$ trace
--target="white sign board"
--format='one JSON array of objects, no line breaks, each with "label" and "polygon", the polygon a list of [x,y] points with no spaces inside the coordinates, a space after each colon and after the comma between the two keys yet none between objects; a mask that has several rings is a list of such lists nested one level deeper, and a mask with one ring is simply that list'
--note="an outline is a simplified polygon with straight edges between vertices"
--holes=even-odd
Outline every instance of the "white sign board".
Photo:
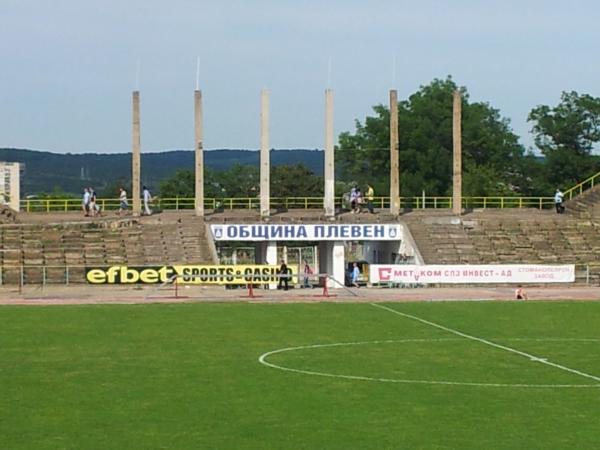
[{"label": "white sign board", "polygon": [[390,282],[395,283],[452,283],[456,284],[483,283],[566,283],[575,281],[575,265],[530,265],[520,264],[498,265],[379,265],[375,264],[370,266],[370,283]]},{"label": "white sign board", "polygon": [[215,241],[335,241],[348,240],[359,241],[372,240],[376,241],[401,240],[401,225],[397,224],[211,224],[211,231]]}]

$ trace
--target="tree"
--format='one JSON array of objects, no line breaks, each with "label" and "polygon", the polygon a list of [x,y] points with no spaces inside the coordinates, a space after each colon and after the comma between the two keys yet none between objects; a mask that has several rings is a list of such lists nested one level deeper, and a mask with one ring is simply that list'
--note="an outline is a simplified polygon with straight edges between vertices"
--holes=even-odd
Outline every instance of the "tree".
[{"label": "tree", "polygon": [[571,185],[586,178],[599,170],[599,163],[598,158],[590,154],[595,144],[600,141],[600,99],[586,94],[580,95],[574,91],[562,93],[560,103],[552,108],[546,105],[538,106],[531,111],[527,120],[533,123],[532,131],[535,135],[535,143],[546,158],[544,169],[547,190],[551,191],[554,187]]},{"label": "tree", "polygon": [[[409,197],[421,195],[423,190],[428,195],[450,195],[452,187],[452,104],[454,91],[460,89],[449,76],[446,80],[435,79],[428,86],[423,86],[407,100],[399,103],[401,195]],[[521,162],[524,153],[524,149],[511,129],[508,119],[501,117],[499,111],[486,103],[470,103],[467,89],[462,87],[462,116],[464,192],[476,192],[480,195],[506,195],[523,189],[526,185]],[[341,176],[345,179],[352,179],[362,184],[372,181],[377,192],[389,192],[389,109],[381,104],[373,108],[376,116],[366,118],[364,125],[357,121],[355,134],[345,132],[340,135],[336,157]]]},{"label": "tree", "polygon": [[316,197],[323,196],[323,178],[319,176],[314,175],[312,171],[303,164],[297,164],[295,165],[282,165],[273,167],[270,176],[270,193],[272,197]]}]

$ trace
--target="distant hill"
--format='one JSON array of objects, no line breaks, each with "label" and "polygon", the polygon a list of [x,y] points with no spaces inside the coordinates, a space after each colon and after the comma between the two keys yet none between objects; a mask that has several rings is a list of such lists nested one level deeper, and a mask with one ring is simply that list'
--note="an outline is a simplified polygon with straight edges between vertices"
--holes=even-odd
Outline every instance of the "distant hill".
[{"label": "distant hill", "polygon": [[[84,186],[92,186],[100,192],[109,187],[113,187],[118,183],[131,179],[131,153],[107,154],[86,153],[82,154],[63,154],[23,149],[2,148],[0,152],[0,161],[25,163],[25,169],[22,175],[22,195],[49,192],[58,187],[68,193],[79,194]],[[193,170],[194,164],[194,152],[187,150],[177,150],[158,153],[141,153],[142,182],[157,190],[160,181],[172,175],[179,169],[186,168]],[[216,171],[225,170],[235,163],[246,165],[259,165],[259,151],[223,149],[204,151],[205,166]],[[271,150],[271,165],[289,165],[303,163],[316,174],[323,174],[323,151],[319,150],[293,149],[289,150]]]}]

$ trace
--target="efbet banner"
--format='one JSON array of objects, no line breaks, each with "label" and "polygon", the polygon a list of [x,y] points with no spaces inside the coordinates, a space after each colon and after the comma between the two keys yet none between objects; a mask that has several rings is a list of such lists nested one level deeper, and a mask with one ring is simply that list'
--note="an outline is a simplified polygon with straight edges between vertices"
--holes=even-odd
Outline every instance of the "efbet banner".
[{"label": "efbet banner", "polygon": [[[255,284],[261,284],[278,283],[279,266],[269,265],[178,265],[143,267],[133,267],[116,265],[104,268],[86,268],[86,279],[89,284],[159,284],[174,281],[173,277],[177,275],[177,284],[196,285],[206,284],[219,285],[228,285],[232,284],[243,285],[250,283]],[[288,265],[288,273],[291,281],[297,280],[297,267]]]},{"label": "efbet banner", "polygon": [[394,283],[421,283],[425,284],[434,283],[474,284],[483,283],[566,283],[575,281],[575,265],[534,265],[518,264],[496,265],[375,265],[370,265],[370,283],[377,283],[389,282]]}]

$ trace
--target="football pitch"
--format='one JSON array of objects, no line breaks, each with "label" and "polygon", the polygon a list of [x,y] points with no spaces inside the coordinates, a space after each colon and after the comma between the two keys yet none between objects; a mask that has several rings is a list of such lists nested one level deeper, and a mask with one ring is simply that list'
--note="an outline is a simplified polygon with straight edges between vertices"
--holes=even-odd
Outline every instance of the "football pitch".
[{"label": "football pitch", "polygon": [[260,304],[228,303],[0,307],[0,449],[548,449],[600,449],[600,302],[484,302]]}]

